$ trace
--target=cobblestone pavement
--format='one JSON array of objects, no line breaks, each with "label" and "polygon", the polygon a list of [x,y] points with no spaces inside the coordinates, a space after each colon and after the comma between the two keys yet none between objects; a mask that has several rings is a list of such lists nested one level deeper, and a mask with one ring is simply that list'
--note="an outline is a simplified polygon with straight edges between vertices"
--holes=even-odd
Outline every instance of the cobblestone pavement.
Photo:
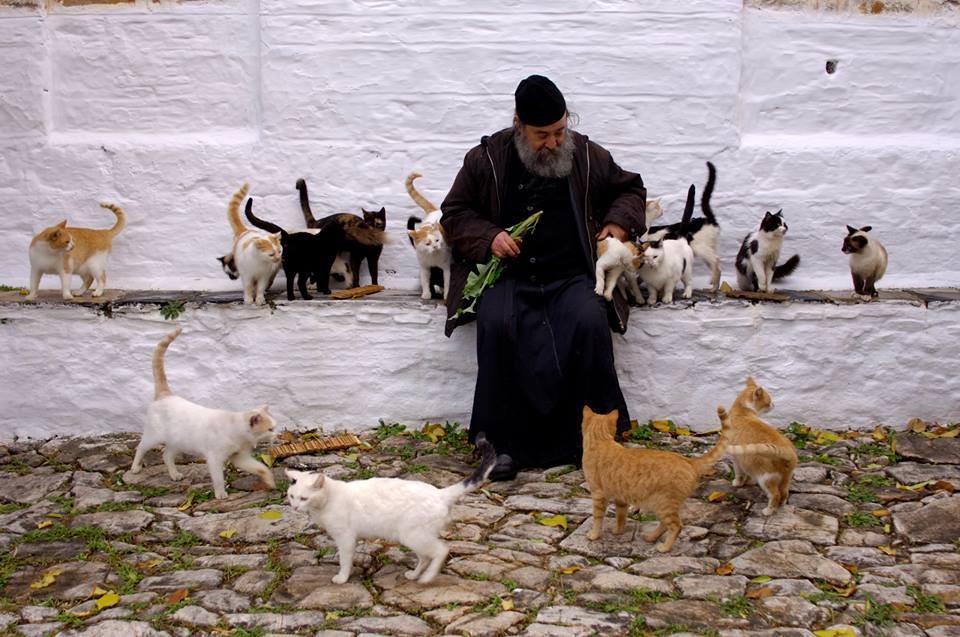
[{"label": "cobblestone pavement", "polygon": [[[960,634],[960,493],[960,439],[881,430],[843,437],[792,427],[801,458],[789,504],[770,518],[760,515],[762,495],[755,487],[733,488],[722,467],[686,504],[683,513],[686,525],[672,554],[660,555],[639,536],[649,517],[634,513],[623,536],[613,536],[609,517],[603,541],[586,540],[591,504],[581,471],[568,467],[521,473],[514,482],[491,484],[459,501],[446,534],[452,550],[441,575],[429,586],[407,581],[400,575],[415,559],[405,548],[373,542],[360,543],[352,578],[344,585],[331,584],[337,557],[330,538],[283,504],[283,490],[264,490],[255,478],[230,471],[228,500],[215,501],[204,464],[180,465],[187,477],[182,483],[171,482],[154,451],[141,475],[126,474],[138,434],[0,444],[0,634],[25,636],[296,635],[517,635],[546,636],[705,634],[723,636],[877,635],[946,637]],[[363,436],[370,448],[288,458],[283,462],[316,467],[341,480],[393,475],[445,486],[462,478],[474,464],[462,430],[407,432],[398,426],[383,425]],[[633,433],[640,444],[699,454],[713,442],[712,437],[675,435],[645,424]],[[274,469],[281,489],[286,487],[279,465]]]}]

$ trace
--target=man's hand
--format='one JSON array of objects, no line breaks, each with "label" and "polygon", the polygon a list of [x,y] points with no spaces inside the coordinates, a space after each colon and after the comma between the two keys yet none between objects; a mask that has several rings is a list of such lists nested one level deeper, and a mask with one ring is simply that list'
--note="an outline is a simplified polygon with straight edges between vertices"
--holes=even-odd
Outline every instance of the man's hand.
[{"label": "man's hand", "polygon": [[611,236],[623,242],[626,242],[629,236],[627,231],[616,223],[607,223],[600,231],[597,235],[596,240],[599,241]]},{"label": "man's hand", "polygon": [[505,231],[501,231],[493,240],[491,244],[491,252],[496,256],[501,259],[517,257],[520,253],[520,245]]}]

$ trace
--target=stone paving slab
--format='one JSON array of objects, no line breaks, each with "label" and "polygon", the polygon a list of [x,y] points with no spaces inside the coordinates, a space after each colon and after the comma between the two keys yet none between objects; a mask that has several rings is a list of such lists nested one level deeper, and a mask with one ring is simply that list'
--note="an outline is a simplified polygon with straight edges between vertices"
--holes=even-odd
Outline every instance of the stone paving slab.
[{"label": "stone paving slab", "polygon": [[[760,515],[766,499],[757,487],[732,487],[727,475],[709,477],[683,506],[684,530],[671,553],[661,554],[640,536],[657,524],[647,513],[631,511],[624,534],[614,535],[613,509],[608,510],[602,539],[589,541],[592,507],[582,472],[575,467],[523,471],[514,482],[490,484],[458,501],[444,534],[451,552],[440,575],[428,586],[404,578],[417,559],[407,548],[373,540],[359,543],[351,577],[345,585],[332,584],[338,561],[333,540],[283,503],[283,493],[231,475],[228,500],[214,501],[204,463],[181,464],[185,480],[170,481],[157,454],[149,454],[144,472],[134,475],[126,470],[139,436],[132,434],[0,444],[0,634],[21,637],[197,636],[355,637],[359,635],[474,636],[706,635],[724,637],[810,637],[816,631],[849,627],[858,636],[949,637],[960,634],[960,492],[960,466],[955,439],[899,432],[896,448],[879,454],[870,432],[823,445],[805,442],[789,503],[771,516]],[[454,430],[435,444],[405,432],[376,430],[362,436],[371,448],[292,458],[346,479],[363,475],[404,476],[444,486],[470,473],[476,464],[462,430]],[[659,434],[650,443],[697,456],[714,443],[708,436],[692,439]],[[284,489],[282,467],[273,470]]]}]

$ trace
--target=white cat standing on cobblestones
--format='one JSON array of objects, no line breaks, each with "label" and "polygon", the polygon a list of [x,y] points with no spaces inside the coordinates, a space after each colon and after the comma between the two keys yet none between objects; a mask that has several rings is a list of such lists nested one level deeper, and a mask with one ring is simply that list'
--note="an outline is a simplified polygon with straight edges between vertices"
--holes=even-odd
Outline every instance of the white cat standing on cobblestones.
[{"label": "white cat standing on cobblestones", "polygon": [[239,469],[260,477],[269,488],[276,488],[274,477],[267,467],[254,459],[251,454],[258,443],[273,440],[275,424],[266,405],[252,410],[237,412],[204,407],[174,395],[168,384],[164,367],[164,355],[171,342],[183,331],[180,327],[158,342],[153,355],[153,371],[155,386],[155,398],[148,408],[144,432],[135,454],[131,469],[132,474],[141,472],[144,455],[151,449],[163,445],[163,460],[173,481],[181,480],[184,476],[175,466],[176,454],[183,453],[205,457],[217,500],[226,498],[224,467],[228,461]]},{"label": "white cat standing on cobblestones", "polygon": [[477,435],[476,445],[482,454],[481,464],[472,475],[460,482],[442,489],[425,482],[392,478],[375,478],[345,482],[328,477],[323,474],[291,470],[286,471],[290,483],[286,498],[294,510],[307,512],[315,523],[322,527],[335,542],[339,553],[339,571],[331,580],[340,585],[349,579],[357,539],[381,539],[402,544],[413,550],[418,558],[417,567],[405,573],[405,578],[427,584],[439,573],[450,549],[440,536],[448,520],[452,506],[462,495],[478,488],[488,477],[496,461],[496,451],[481,433]]}]

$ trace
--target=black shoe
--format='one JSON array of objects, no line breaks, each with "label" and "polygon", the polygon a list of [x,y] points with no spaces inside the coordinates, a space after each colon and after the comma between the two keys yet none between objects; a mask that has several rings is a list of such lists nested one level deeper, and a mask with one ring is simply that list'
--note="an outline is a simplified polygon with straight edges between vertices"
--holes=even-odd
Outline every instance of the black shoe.
[{"label": "black shoe", "polygon": [[519,471],[519,467],[512,457],[507,454],[501,454],[497,456],[496,464],[489,475],[489,480],[494,481],[504,481],[513,480]]}]

